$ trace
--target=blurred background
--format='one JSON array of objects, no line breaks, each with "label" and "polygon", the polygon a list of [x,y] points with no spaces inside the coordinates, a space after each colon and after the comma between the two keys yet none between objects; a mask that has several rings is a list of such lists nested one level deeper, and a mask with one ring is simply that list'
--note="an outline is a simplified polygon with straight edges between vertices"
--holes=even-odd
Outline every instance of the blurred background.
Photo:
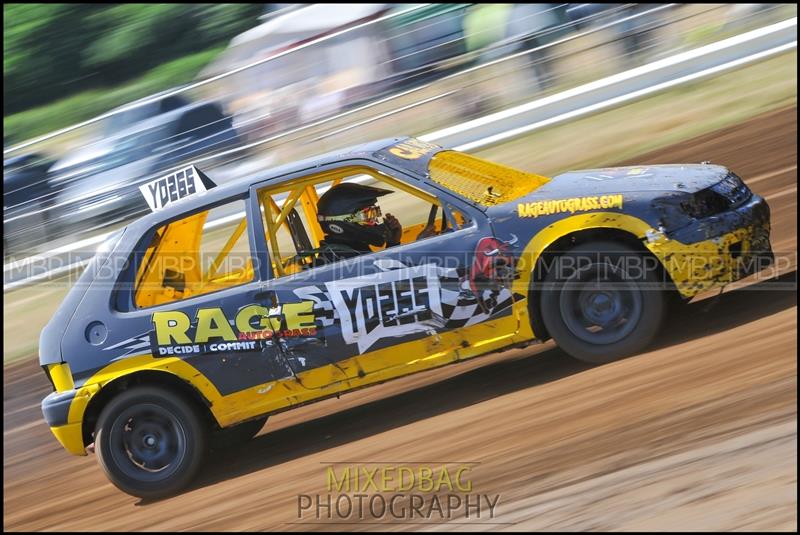
[{"label": "blurred background", "polygon": [[[480,462],[489,486],[496,484],[517,528],[557,530],[764,529],[796,530],[796,383],[797,73],[796,4],[565,4],[4,4],[3,254],[4,258],[4,529],[85,529],[88,520],[107,529],[267,529],[292,516],[283,498],[307,491],[321,463],[303,463],[305,454],[326,451],[321,461],[420,454],[462,459],[464,450]],[[709,161],[729,166],[770,203],[776,266],[768,275],[785,286],[749,280],[711,303],[701,300],[676,316],[651,354],[592,369],[577,366],[548,344],[486,357],[488,364],[468,363],[275,417],[275,428],[247,451],[211,468],[215,492],[194,492],[144,508],[112,490],[96,467],[62,452],[41,420],[39,404],[48,387],[36,359],[39,335],[84,265],[108,235],[149,210],[137,186],[191,163],[220,183],[257,174],[273,166],[371,140],[408,134],[547,176],[582,167]],[[243,504],[242,513],[218,516],[222,502]],[[389,394],[403,396],[400,408],[376,399]],[[559,488],[551,502],[526,502]],[[447,387],[424,386],[447,378]],[[334,458],[324,448],[342,447]]]},{"label": "blurred background", "polygon": [[[796,102],[796,5],[774,4],[85,4],[5,4],[4,9],[4,142],[3,203],[4,309],[18,320],[3,328],[30,336],[5,338],[4,355],[13,359],[35,352],[39,332],[79,272],[108,234],[149,210],[137,186],[187,164],[195,164],[220,184],[279,164],[384,137],[410,135],[491,158],[538,173],[552,175],[569,168],[608,165]],[[20,306],[34,298],[41,303],[31,314],[20,314]]]},{"label": "blurred background", "polygon": [[105,232],[143,213],[147,208],[136,189],[141,182],[192,161],[222,182],[279,163],[386,136],[425,134],[565,90],[791,17],[797,8],[785,5],[582,4],[176,4],[172,5],[6,4],[4,10],[4,258],[6,263]]}]

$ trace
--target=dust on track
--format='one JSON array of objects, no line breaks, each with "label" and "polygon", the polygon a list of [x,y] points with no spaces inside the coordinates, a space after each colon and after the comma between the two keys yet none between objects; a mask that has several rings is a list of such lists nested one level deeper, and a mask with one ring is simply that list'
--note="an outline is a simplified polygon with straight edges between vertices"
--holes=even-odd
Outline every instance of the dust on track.
[{"label": "dust on track", "polygon": [[[324,529],[373,530],[374,524],[297,524],[297,494],[326,493],[324,463],[350,461],[475,461],[471,479],[476,493],[500,494],[496,519],[456,520],[472,523],[476,529],[544,530],[796,530],[797,370],[796,347],[797,108],[779,110],[714,133],[636,158],[637,165],[708,160],[731,167],[771,204],[774,249],[786,259],[772,281],[760,281],[687,306],[684,314],[673,319],[650,352],[596,368],[569,359],[551,343],[508,351],[398,380],[274,416],[256,440],[211,459],[191,490],[167,500],[145,503],[119,492],[108,482],[93,457],[75,458],[62,451],[42,420],[38,403],[49,391],[44,375],[32,359],[4,367],[4,528],[7,530],[204,530]],[[395,530],[472,529],[470,524],[382,525]]]}]

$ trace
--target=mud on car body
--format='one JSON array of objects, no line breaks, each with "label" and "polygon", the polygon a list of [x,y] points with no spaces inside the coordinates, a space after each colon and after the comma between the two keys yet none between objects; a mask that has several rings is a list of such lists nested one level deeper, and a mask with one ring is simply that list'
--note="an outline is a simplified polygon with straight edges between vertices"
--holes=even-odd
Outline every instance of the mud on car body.
[{"label": "mud on car body", "polygon": [[[93,442],[102,467],[115,485],[136,496],[155,497],[174,493],[195,474],[205,451],[252,438],[271,414],[375,383],[551,337],[570,355],[589,362],[605,362],[643,350],[656,334],[670,296],[687,299],[756,271],[771,262],[768,204],[725,167],[706,164],[631,167],[574,171],[550,178],[517,170],[407,137],[383,140],[292,164],[218,187],[193,166],[142,189],[154,211],[113,236],[100,250],[41,335],[40,362],[55,389],[42,403],[45,419],[59,441],[71,453],[82,456]],[[395,212],[404,226],[401,244],[321,266],[313,265],[323,235],[315,213],[320,193],[347,181],[378,184],[395,192],[380,198],[384,212]],[[422,228],[436,230],[419,240]]]}]

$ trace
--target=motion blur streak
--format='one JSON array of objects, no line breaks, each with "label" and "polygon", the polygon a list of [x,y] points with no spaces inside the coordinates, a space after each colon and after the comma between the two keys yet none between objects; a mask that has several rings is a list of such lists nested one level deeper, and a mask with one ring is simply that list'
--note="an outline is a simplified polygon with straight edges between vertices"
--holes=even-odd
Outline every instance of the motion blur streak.
[{"label": "motion blur streak", "polygon": [[[458,146],[455,150],[469,151],[523,134],[543,127],[610,107],[659,91],[727,70],[783,52],[797,47],[797,40],[783,45],[708,69],[667,82],[662,83],[599,103],[553,117],[549,119],[514,129]],[[429,134],[420,138],[429,141],[437,139],[434,134]]]}]

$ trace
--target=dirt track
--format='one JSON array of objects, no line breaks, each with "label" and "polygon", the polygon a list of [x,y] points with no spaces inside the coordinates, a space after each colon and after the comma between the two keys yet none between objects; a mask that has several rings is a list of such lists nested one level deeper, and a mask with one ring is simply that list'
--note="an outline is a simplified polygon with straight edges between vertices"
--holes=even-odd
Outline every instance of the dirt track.
[{"label": "dirt track", "polygon": [[[769,201],[773,216],[773,247],[782,259],[780,284],[761,282],[725,292],[717,301],[705,299],[688,306],[685,315],[673,319],[653,351],[594,369],[571,360],[550,343],[498,354],[371,388],[272,417],[260,436],[246,446],[213,459],[193,488],[176,498],[145,504],[116,490],[106,479],[93,457],[74,458],[62,450],[42,421],[38,404],[49,388],[34,360],[4,368],[4,529],[9,530],[244,530],[337,528],[306,515],[298,521],[298,494],[326,494],[325,466],[338,462],[472,462],[473,493],[500,495],[494,519],[456,519],[451,523],[391,525],[382,529],[637,530],[796,530],[797,438],[796,296],[797,152],[796,108],[791,108],[636,159],[636,164],[708,160],[731,167]],[[364,523],[342,525],[340,529],[368,529],[382,526]]]}]

